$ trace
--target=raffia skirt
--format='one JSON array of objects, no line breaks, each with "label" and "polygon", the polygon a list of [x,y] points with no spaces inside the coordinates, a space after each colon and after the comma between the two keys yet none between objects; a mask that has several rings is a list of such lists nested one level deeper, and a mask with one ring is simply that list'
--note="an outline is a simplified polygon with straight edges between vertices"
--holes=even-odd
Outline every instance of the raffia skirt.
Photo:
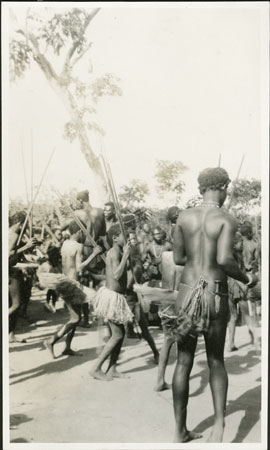
[{"label": "raffia skirt", "polygon": [[104,319],[105,321],[109,320],[109,321],[121,324],[126,324],[133,321],[133,315],[127,303],[126,297],[124,295],[111,290],[104,286],[103,286],[97,291],[94,303],[94,311],[97,316]]}]

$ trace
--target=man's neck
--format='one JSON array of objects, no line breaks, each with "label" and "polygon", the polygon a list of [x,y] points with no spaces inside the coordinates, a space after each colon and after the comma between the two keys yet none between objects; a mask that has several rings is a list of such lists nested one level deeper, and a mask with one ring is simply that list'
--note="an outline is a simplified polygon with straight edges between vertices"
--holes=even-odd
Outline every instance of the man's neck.
[{"label": "man's neck", "polygon": [[121,246],[119,246],[116,242],[115,244],[114,242],[113,247],[117,252],[122,252],[123,250]]},{"label": "man's neck", "polygon": [[203,196],[203,203],[215,203],[219,205],[220,205],[220,192],[218,191],[207,191]]},{"label": "man's neck", "polygon": [[115,216],[109,218],[105,218],[106,223],[113,223],[117,221]]},{"label": "man's neck", "polygon": [[87,211],[91,211],[92,209],[92,207],[89,202],[84,202],[83,205],[83,209]]}]

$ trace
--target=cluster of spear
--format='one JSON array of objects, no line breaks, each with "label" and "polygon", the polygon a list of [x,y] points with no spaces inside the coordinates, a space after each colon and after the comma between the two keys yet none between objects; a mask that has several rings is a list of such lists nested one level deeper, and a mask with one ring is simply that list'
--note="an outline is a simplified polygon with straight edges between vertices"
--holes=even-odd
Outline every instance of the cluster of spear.
[{"label": "cluster of spear", "polygon": [[[110,166],[102,148],[100,156],[107,186],[111,199],[114,203],[116,215],[125,241],[126,243],[126,237],[124,225],[121,213],[120,206]],[[27,222],[29,222],[30,230],[30,237],[32,237],[32,231],[33,207],[48,169],[54,153],[56,148],[54,148],[50,156],[44,172],[42,176],[34,197],[33,196],[33,178],[31,181],[32,185],[31,196],[31,202],[29,202],[27,194],[28,207],[28,211],[19,236],[17,243],[19,245],[26,227]],[[68,203],[63,195],[55,189],[54,190],[57,196],[68,210],[75,221],[84,234],[94,248],[97,244],[89,232],[85,227]],[[233,200],[236,184],[239,178],[245,155],[243,155],[233,186],[230,198],[227,207],[228,211],[231,207]],[[49,226],[46,223],[41,230],[43,235],[45,228],[53,238],[53,234],[51,231]],[[218,166],[220,167],[221,159],[221,153],[219,156]],[[24,174],[25,174],[24,158],[23,158]],[[103,254],[101,258],[105,261]],[[26,184],[26,177],[25,182]]]}]

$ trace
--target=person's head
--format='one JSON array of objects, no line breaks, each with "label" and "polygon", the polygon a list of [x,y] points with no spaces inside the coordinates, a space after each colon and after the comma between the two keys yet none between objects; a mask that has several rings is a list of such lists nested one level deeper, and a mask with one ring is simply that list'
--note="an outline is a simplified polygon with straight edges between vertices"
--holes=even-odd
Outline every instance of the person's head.
[{"label": "person's head", "polygon": [[236,231],[235,235],[234,236],[234,249],[236,250],[240,250],[242,247],[242,236],[240,231]]},{"label": "person's head", "polygon": [[[80,243],[83,243],[85,239],[85,236],[81,229],[75,220],[74,220],[69,224],[68,229],[68,230],[71,236],[71,238],[75,238],[76,241]],[[86,228],[86,226],[82,221],[82,225]]]},{"label": "person's head", "polygon": [[161,243],[164,238],[164,231],[160,226],[156,226],[153,231],[153,236],[154,240],[158,243]]},{"label": "person's head", "polygon": [[209,168],[205,169],[199,174],[198,178],[199,188],[200,194],[202,194],[204,198],[209,197],[209,193],[211,195],[215,194],[215,199],[221,207],[224,202],[226,198],[227,194],[227,188],[231,180],[230,179],[225,169],[218,167],[216,168]]},{"label": "person's head", "polygon": [[177,206],[173,206],[169,208],[167,214],[167,221],[170,222],[172,223],[170,224],[176,224],[177,219],[180,212],[180,210]]},{"label": "person's head", "polygon": [[151,229],[148,223],[146,222],[145,222],[142,227],[142,229],[145,233],[149,234],[151,231]]},{"label": "person's head", "polygon": [[54,230],[53,231],[56,238],[59,242],[61,241],[63,236],[62,233],[61,229],[59,228],[54,228]]},{"label": "person's head", "polygon": [[107,236],[108,242],[111,247],[115,244],[120,245],[118,246],[123,247],[125,243],[124,241],[124,237],[122,233],[120,225],[117,223],[118,224],[113,224],[109,229],[107,233]]},{"label": "person's head", "polygon": [[125,214],[122,218],[122,220],[124,224],[125,228],[131,229],[135,229],[136,227],[136,219],[134,214],[130,213],[131,214]]},{"label": "person's head", "polygon": [[136,232],[134,230],[130,230],[128,233],[128,235],[130,242],[131,246],[136,246],[138,242]]},{"label": "person's head", "polygon": [[240,230],[240,232],[242,236],[246,237],[247,239],[251,240],[253,236],[252,224],[249,222],[245,222],[241,225]]},{"label": "person's head", "polygon": [[84,191],[79,192],[76,197],[81,207],[85,206],[84,205],[84,203],[89,203],[89,192],[88,190],[84,190]]},{"label": "person's head", "polygon": [[[10,228],[12,225],[18,231],[20,230],[26,218],[26,213],[23,211],[19,211],[9,217],[9,224]],[[16,224],[16,228],[15,226]]]},{"label": "person's head", "polygon": [[62,232],[63,237],[63,241],[64,240],[70,239],[71,236],[69,230],[67,229]]},{"label": "person's head", "polygon": [[115,207],[113,202],[106,202],[104,206],[104,213],[105,219],[111,220],[110,219],[116,218]]}]

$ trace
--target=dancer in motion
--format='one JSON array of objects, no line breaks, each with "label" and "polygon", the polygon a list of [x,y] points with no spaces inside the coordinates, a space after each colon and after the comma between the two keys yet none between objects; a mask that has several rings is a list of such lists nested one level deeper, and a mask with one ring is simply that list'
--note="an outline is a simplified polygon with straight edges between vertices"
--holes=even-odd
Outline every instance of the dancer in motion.
[{"label": "dancer in motion", "polygon": [[79,273],[102,251],[101,247],[95,247],[89,257],[83,262],[83,247],[84,235],[76,222],[72,221],[68,227],[71,237],[64,241],[61,251],[62,259],[62,267],[64,276],[56,285],[56,291],[63,299],[69,312],[70,316],[69,320],[53,337],[48,340],[44,341],[44,345],[49,351],[52,357],[55,358],[54,349],[54,344],[64,336],[66,336],[65,345],[62,355],[72,356],[76,355],[80,356],[80,353],[74,352],[71,348],[71,343],[75,333],[76,329],[81,317],[81,309],[86,299],[85,288],[78,281]]},{"label": "dancer in motion", "polygon": [[[117,362],[121,349],[125,335],[125,325],[133,319],[133,315],[127,303],[126,297],[127,277],[127,263],[130,253],[130,240],[125,246],[119,223],[110,227],[107,235],[108,241],[112,247],[108,252],[106,258],[106,286],[101,287],[97,293],[94,306],[96,315],[107,321],[110,329],[111,337],[105,345],[90,373],[93,378],[103,381],[111,381],[114,377],[121,378],[127,378],[127,375],[119,372],[116,368]],[[105,374],[101,369],[103,364],[109,357],[109,364]]]},{"label": "dancer in motion", "polygon": [[168,323],[168,328],[177,341],[178,349],[178,357],[173,379],[173,398],[176,427],[175,429],[174,442],[186,442],[201,436],[196,433],[188,430],[186,424],[190,373],[192,368],[197,341],[197,337],[200,333],[204,335],[208,365],[210,370],[210,384],[214,408],[214,424],[208,442],[221,442],[224,430],[228,379],[223,356],[229,308],[228,301],[227,275],[251,287],[256,284],[257,278],[252,274],[245,274],[238,266],[233,256],[233,250],[234,236],[237,229],[237,223],[231,215],[220,209],[226,198],[228,185],[230,181],[227,173],[222,167],[202,170],[198,178],[200,192],[203,196],[203,201],[200,206],[184,210],[179,216],[174,230],[173,243],[174,260],[176,264],[185,266],[182,274],[178,297],[176,301],[175,314]]}]

